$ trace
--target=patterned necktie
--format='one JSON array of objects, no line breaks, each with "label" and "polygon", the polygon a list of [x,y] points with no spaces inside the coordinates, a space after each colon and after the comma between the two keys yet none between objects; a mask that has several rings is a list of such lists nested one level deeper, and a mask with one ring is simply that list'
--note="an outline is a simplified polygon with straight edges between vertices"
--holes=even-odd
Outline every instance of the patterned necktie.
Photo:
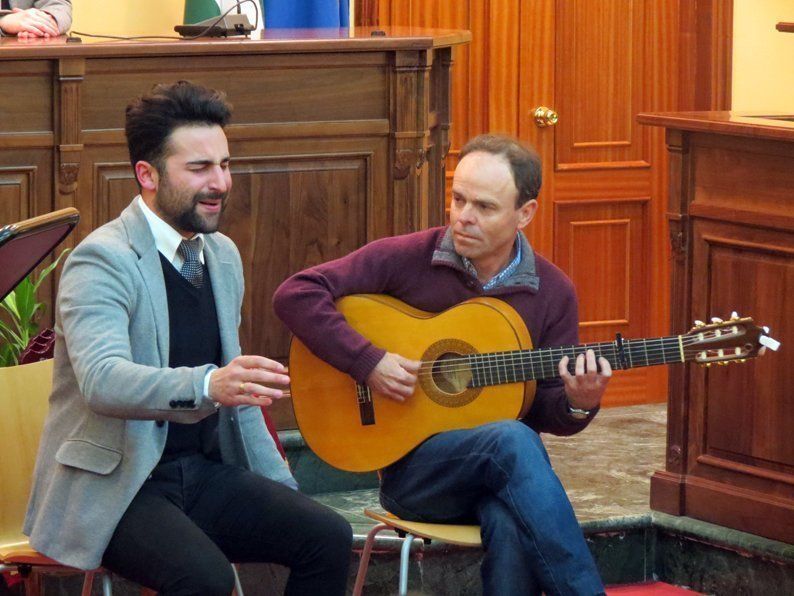
[{"label": "patterned necktie", "polygon": [[178,247],[178,252],[184,261],[180,271],[181,275],[191,283],[194,287],[201,288],[203,284],[203,267],[199,257],[199,253],[201,245],[201,238],[196,238],[192,240],[183,240]]}]

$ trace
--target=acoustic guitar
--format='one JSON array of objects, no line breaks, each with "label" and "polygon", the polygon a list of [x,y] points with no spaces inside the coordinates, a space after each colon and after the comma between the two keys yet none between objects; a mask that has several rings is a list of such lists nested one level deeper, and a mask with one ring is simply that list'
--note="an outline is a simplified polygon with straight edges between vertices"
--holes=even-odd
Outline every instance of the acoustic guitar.
[{"label": "acoustic guitar", "polygon": [[351,326],[378,347],[422,362],[414,395],[401,404],[376,393],[312,354],[300,340],[292,338],[289,360],[293,406],[299,429],[310,448],[327,463],[343,470],[360,472],[378,469],[395,462],[428,437],[447,430],[469,428],[494,421],[519,418],[527,412],[534,397],[536,381],[559,376],[558,363],[564,355],[574,358],[588,348],[607,359],[614,370],[693,361],[707,366],[754,358],[763,344],[775,349],[777,342],[766,335],[767,331],[754,325],[752,319],[733,316],[731,320],[700,323],[684,335],[646,339],[623,339],[619,336],[611,342],[534,349],[523,320],[513,308],[501,300],[486,297],[469,300],[438,314],[423,312],[393,298],[381,295],[364,294],[347,296],[337,301],[337,307]]}]

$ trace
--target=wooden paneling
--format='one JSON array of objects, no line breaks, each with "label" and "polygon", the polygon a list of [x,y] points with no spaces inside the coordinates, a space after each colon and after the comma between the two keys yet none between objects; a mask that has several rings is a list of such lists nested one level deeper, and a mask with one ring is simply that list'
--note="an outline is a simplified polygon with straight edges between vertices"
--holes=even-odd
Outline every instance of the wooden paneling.
[{"label": "wooden paneling", "polygon": [[621,0],[610,2],[591,2],[584,0],[557,2],[556,71],[555,108],[560,115],[561,122],[556,135],[555,165],[558,170],[627,167],[646,167],[650,166],[647,143],[649,136],[634,119],[646,102],[645,97],[653,83],[644,76],[648,66],[646,57],[651,49],[646,40],[649,28],[646,19],[645,3],[640,0]]},{"label": "wooden paneling", "polygon": [[[213,88],[223,89],[235,109],[233,119],[234,124],[270,122],[319,122],[357,119],[362,120],[388,118],[389,79],[386,72],[388,57],[385,51],[346,55],[318,53],[307,56],[261,55],[243,55],[234,57],[230,62],[220,62],[212,56],[194,57],[186,64],[168,58],[143,58],[133,61],[122,59],[96,59],[87,63],[87,78],[83,86],[84,107],[83,130],[118,128],[123,124],[123,110],[120,114],[114,106],[123,105],[131,98],[148,91],[152,86],[152,72],[158,73],[157,82],[168,82],[186,78]],[[236,75],[230,78],[230,70]]]},{"label": "wooden paneling", "polygon": [[[242,256],[246,285],[240,339],[245,352],[286,360],[290,336],[271,310],[272,293],[287,276],[303,268],[342,256],[373,239],[444,222],[444,158],[449,148],[451,46],[466,41],[467,33],[417,31],[417,36],[395,35],[380,39],[328,39],[223,42],[105,45],[76,48],[64,44],[56,54],[57,41],[37,49],[46,59],[20,59],[18,53],[36,53],[36,49],[5,38],[0,41],[0,223],[16,221],[66,205],[78,207],[82,221],[68,242],[75,245],[94,229],[116,217],[138,193],[124,137],[124,109],[130,99],[150,90],[155,83],[187,79],[224,91],[234,107],[232,124],[226,130],[232,156],[233,186],[221,229],[235,241]],[[272,412],[279,427],[295,427],[289,400],[281,400]]]},{"label": "wooden paneling", "polygon": [[0,88],[12,89],[13,93],[0,94],[0,138],[8,133],[21,132],[29,133],[54,130],[52,85],[53,65],[48,61],[29,60],[4,64],[0,74]]},{"label": "wooden paneling", "polygon": [[14,222],[29,218],[35,209],[36,167],[0,167],[0,221],[7,222]]},{"label": "wooden paneling", "polygon": [[731,105],[732,58],[733,52],[733,0],[699,0],[695,2],[680,2],[679,37],[680,57],[678,109],[683,110],[729,110]]},{"label": "wooden paneling", "polygon": [[[764,468],[794,473],[794,441],[790,440],[790,428],[777,422],[783,420],[794,422],[791,413],[794,409],[794,393],[777,396],[775,388],[794,387],[794,368],[780,365],[779,357],[770,356],[741,367],[735,366],[709,374],[706,380],[706,414],[703,452]],[[695,231],[698,244],[702,245],[704,263],[696,262],[697,267],[703,266],[710,274],[707,287],[708,312],[725,314],[733,310],[761,317],[767,313],[762,322],[774,330],[775,337],[794,337],[794,320],[786,314],[792,310],[788,298],[794,290],[794,244],[782,234],[743,233],[741,226],[703,222]]]},{"label": "wooden paneling", "polygon": [[782,120],[750,119],[725,113],[643,116],[644,121],[669,125],[668,142],[672,155],[670,214],[676,249],[673,270],[673,288],[682,292],[682,299],[671,304],[674,325],[711,316],[728,317],[733,309],[771,328],[771,335],[782,342],[781,351],[741,365],[708,368],[692,367],[671,374],[666,469],[653,475],[651,486],[651,508],[678,515],[686,515],[789,543],[794,542],[794,447],[790,438],[794,422],[794,369],[786,364],[786,347],[794,334],[789,296],[794,286],[794,219],[791,215],[791,173],[794,169],[794,124]]}]

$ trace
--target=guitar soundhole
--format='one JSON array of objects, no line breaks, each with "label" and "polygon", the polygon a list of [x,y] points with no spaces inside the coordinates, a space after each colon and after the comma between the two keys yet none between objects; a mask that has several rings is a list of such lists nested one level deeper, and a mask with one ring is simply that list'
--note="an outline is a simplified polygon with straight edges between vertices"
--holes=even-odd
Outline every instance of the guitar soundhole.
[{"label": "guitar soundhole", "polygon": [[421,357],[423,362],[434,362],[428,374],[419,374],[419,383],[426,396],[434,402],[445,407],[458,407],[466,405],[475,400],[482,390],[481,386],[474,388],[468,386],[473,377],[467,356],[478,352],[471,344],[458,339],[443,339],[432,344]]},{"label": "guitar soundhole", "polygon": [[452,395],[456,395],[465,391],[472,379],[471,369],[466,362],[461,362],[463,355],[456,353],[445,353],[438,358],[434,363],[432,371],[432,375],[434,384],[440,391]]}]

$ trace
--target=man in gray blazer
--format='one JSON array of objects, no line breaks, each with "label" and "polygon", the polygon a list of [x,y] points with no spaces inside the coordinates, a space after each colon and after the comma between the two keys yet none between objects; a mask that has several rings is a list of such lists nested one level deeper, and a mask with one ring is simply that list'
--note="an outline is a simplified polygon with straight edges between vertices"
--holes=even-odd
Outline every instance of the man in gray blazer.
[{"label": "man in gray blazer", "polygon": [[222,94],[184,81],[159,86],[127,107],[126,130],[131,159],[141,193],[117,218],[91,233],[69,256],[61,278],[57,300],[54,384],[39,452],[25,529],[35,549],[63,563],[85,569],[102,566],[163,594],[230,594],[234,579],[229,562],[268,561],[291,567],[288,594],[344,594],[352,539],[350,525],[338,515],[301,494],[266,428],[259,408],[282,396],[289,379],[281,363],[259,356],[241,356],[238,333],[243,292],[241,257],[232,241],[216,231],[231,188],[228,146],[224,131],[231,111]]},{"label": "man in gray blazer", "polygon": [[0,0],[0,35],[16,35],[21,38],[32,37],[54,37],[67,32],[71,26],[72,18],[71,0]]}]

